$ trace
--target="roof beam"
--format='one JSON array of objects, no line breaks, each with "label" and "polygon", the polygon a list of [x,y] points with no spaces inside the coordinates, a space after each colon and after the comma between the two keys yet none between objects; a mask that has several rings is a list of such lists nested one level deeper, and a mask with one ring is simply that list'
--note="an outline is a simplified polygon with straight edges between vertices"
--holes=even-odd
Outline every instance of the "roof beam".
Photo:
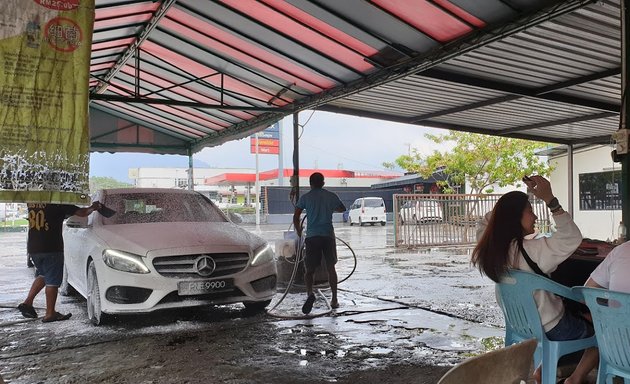
[{"label": "roof beam", "polygon": [[503,136],[517,132],[527,131],[527,130],[550,127],[551,126],[557,126],[561,125],[600,119],[605,118],[616,116],[618,115],[618,113],[608,112],[601,112],[601,113],[585,115],[538,123],[529,125],[514,127],[506,129],[500,131],[499,135]]},{"label": "roof beam", "polygon": [[[402,57],[409,58],[413,57],[414,53],[411,49],[392,42],[392,41],[383,37],[378,35],[373,31],[360,26],[355,22],[341,13],[335,11],[325,4],[315,2],[311,2],[310,6],[316,7],[323,10],[329,14],[332,15],[352,27],[362,32],[379,41],[388,48],[396,52]],[[378,63],[372,63],[381,69],[384,66]],[[365,58],[370,62],[373,61],[369,58]]]},{"label": "roof beam", "polygon": [[619,113],[620,107],[619,105],[591,100],[573,96],[557,94],[552,92],[573,86],[621,74],[621,68],[617,67],[588,75],[539,88],[533,89],[496,81],[482,79],[437,69],[430,69],[419,74],[424,77],[452,82],[490,90],[509,93],[508,95],[426,114],[408,119],[411,124],[437,117],[487,106],[515,100],[526,97],[554,101],[611,112]]},{"label": "roof beam", "polygon": [[[295,44],[300,46],[306,50],[312,51],[316,51],[318,55],[325,57],[326,59],[347,70],[354,73],[360,77],[364,74],[358,70],[334,57],[327,54],[321,51],[317,51],[312,47],[304,43],[300,38],[285,34],[281,34],[283,38],[288,40]],[[272,28],[256,18],[249,15],[229,5],[221,3],[217,0],[211,0],[216,3],[242,17],[264,29],[270,30]],[[300,22],[298,23],[318,34],[323,38],[330,40],[330,38],[321,32]],[[277,13],[282,13],[278,11],[272,8],[273,11]],[[270,8],[267,4],[263,4],[265,7]],[[274,48],[275,53],[279,51]],[[326,76],[331,77],[328,73]],[[281,33],[276,31],[277,33]]]},{"label": "roof beam", "polygon": [[155,145],[133,144],[111,143],[100,143],[96,142],[90,144],[91,149],[92,153],[96,151],[92,149],[116,149],[120,148],[135,149],[141,148],[148,149],[159,149],[171,151],[176,150],[180,153],[185,153],[189,148],[184,145],[179,146],[177,145]]},{"label": "roof beam", "polygon": [[232,105],[211,104],[179,100],[169,99],[163,99],[128,97],[106,94],[89,94],[90,100],[98,100],[112,102],[134,103],[145,104],[151,104],[175,106],[182,106],[194,108],[221,110],[257,111],[262,112],[277,112],[282,109],[275,107],[240,106]]},{"label": "roof beam", "polygon": [[291,113],[290,111],[283,111],[277,108],[272,112],[268,112],[261,115],[256,118],[240,122],[232,126],[218,132],[214,135],[210,135],[194,142],[191,149],[196,152],[206,147],[218,146],[226,142],[236,140],[247,137],[255,132],[262,127],[267,127],[275,123]]},{"label": "roof beam", "polygon": [[[324,105],[317,108],[317,110],[371,118],[395,122],[408,123],[406,118],[377,112],[366,112],[362,110],[357,110],[350,108],[338,107],[330,105]],[[468,126],[430,121],[424,121],[421,123],[410,123],[422,127],[429,127],[482,134],[496,136],[502,136],[502,131],[472,126]],[[565,139],[557,139],[516,132],[509,135],[511,137],[528,140],[564,144],[570,144],[571,142]]]},{"label": "roof beam", "polygon": [[479,30],[445,46],[425,54],[417,56],[342,86],[331,89],[295,102],[294,110],[314,109],[323,104],[381,85],[391,82],[428,69],[458,56],[474,50],[491,43],[502,39],[554,18],[571,12],[593,2],[593,0],[568,0],[553,5],[533,14],[527,14],[515,20],[488,30]]},{"label": "roof beam", "polygon": [[[142,126],[165,135],[171,137],[184,143],[191,141],[192,139],[178,132],[173,131],[152,123],[143,119],[131,116],[119,111],[115,110],[108,106],[95,103],[93,103],[89,106],[104,113],[132,123],[139,126]],[[92,120],[90,120],[90,124],[92,124]],[[92,137],[89,139],[92,140]],[[91,141],[91,145],[93,144]]]},{"label": "roof beam", "polygon": [[570,142],[573,144],[605,144],[607,145],[611,143],[611,135],[606,135],[604,136],[600,136],[588,138],[581,139],[577,139]]},{"label": "roof beam", "polygon": [[151,33],[157,26],[161,20],[166,14],[171,7],[175,4],[177,0],[163,0],[161,4],[150,21],[146,25],[144,29],[137,38],[135,42],[129,46],[114,65],[104,77],[103,82],[96,87],[95,93],[102,93],[108,88],[108,82],[118,74],[118,73],[135,54],[139,49],[142,44],[146,41]]}]

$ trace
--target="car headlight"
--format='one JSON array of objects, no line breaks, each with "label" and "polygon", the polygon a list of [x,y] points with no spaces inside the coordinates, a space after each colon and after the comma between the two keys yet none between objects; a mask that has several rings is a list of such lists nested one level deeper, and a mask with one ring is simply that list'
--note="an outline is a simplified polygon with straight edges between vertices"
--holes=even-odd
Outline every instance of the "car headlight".
[{"label": "car headlight", "polygon": [[126,272],[143,274],[151,272],[150,271],[143,261],[141,257],[137,255],[121,251],[108,249],[102,252],[103,259],[106,265],[113,269]]},{"label": "car headlight", "polygon": [[254,251],[254,256],[251,263],[252,266],[260,265],[261,264],[272,261],[274,258],[274,252],[269,244],[266,244]]}]

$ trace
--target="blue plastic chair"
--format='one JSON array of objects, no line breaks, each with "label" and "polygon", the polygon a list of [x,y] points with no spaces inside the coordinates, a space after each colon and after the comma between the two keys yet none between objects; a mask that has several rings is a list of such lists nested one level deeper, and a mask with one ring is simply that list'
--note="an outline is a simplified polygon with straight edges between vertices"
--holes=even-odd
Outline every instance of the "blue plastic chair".
[{"label": "blue plastic chair", "polygon": [[626,384],[630,384],[630,294],[589,287],[574,287],[574,291],[582,295],[591,312],[596,336],[598,342],[600,359],[597,384],[612,383],[612,375],[623,377]]},{"label": "blue plastic chair", "polygon": [[548,291],[557,295],[581,302],[581,296],[569,288],[537,274],[511,269],[505,277],[497,285],[497,295],[506,321],[506,329],[505,346],[521,341],[534,338],[539,342],[534,357],[536,367],[542,362],[542,384],[556,384],[557,367],[558,361],[562,356],[597,345],[595,336],[583,339],[564,341],[554,341],[548,340],[545,334],[533,295],[535,291],[540,290]]}]

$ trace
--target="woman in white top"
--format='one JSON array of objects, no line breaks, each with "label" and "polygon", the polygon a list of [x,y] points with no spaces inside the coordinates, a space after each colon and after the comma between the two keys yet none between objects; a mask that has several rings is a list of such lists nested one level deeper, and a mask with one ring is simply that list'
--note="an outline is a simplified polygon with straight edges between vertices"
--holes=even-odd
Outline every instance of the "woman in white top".
[{"label": "woman in white top", "polygon": [[[555,270],[559,264],[568,258],[582,242],[582,235],[569,214],[564,211],[553,194],[549,181],[540,175],[523,179],[530,191],[537,197],[543,200],[551,210],[557,230],[551,237],[531,238],[537,217],[534,213],[527,194],[519,191],[509,192],[501,197],[484,222],[478,243],[472,254],[472,263],[479,268],[482,273],[497,283],[510,268],[533,272],[536,267],[545,274],[549,274]],[[592,327],[584,319],[572,315],[569,311],[565,311],[562,299],[546,291],[539,291],[534,294],[546,336],[551,340],[571,340],[587,337],[593,334]],[[582,383],[588,371],[580,372],[576,371],[564,382],[569,383]],[[540,366],[535,373],[535,377],[540,383]],[[527,255],[533,262],[534,269],[526,260]]]}]

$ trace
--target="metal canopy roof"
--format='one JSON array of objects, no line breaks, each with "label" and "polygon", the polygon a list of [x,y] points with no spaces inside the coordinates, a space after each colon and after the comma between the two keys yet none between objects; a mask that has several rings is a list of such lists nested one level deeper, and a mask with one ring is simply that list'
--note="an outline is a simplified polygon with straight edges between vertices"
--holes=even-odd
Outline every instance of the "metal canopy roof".
[{"label": "metal canopy roof", "polygon": [[185,154],[247,136],[298,110],[318,109],[420,125],[567,143],[608,140],[611,133],[617,129],[620,104],[620,49],[619,2],[610,1],[494,0],[222,0],[183,0],[143,1],[97,0],[91,63],[91,146],[94,151],[131,151]]}]

